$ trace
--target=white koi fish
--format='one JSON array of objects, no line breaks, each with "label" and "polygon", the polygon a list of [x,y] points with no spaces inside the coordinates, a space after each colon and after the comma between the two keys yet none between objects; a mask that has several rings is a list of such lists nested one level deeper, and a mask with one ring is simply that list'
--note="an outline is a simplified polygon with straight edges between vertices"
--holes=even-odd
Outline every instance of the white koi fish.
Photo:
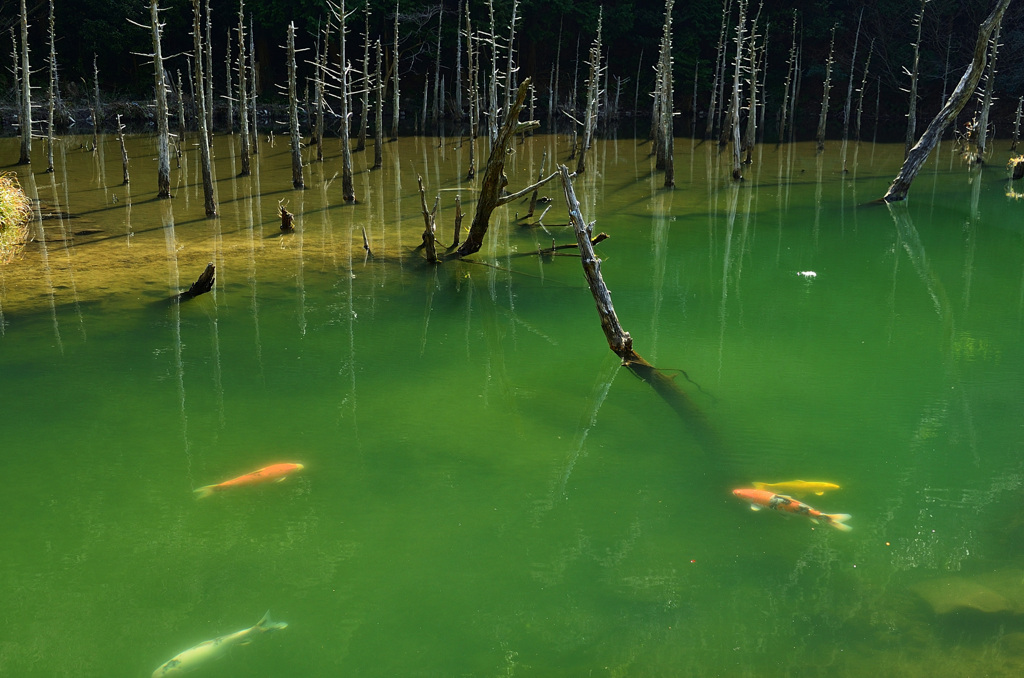
[{"label": "white koi fish", "polygon": [[173,676],[191,671],[200,665],[223,656],[229,649],[237,645],[245,645],[250,643],[254,637],[266,632],[287,628],[287,624],[283,622],[272,622],[269,617],[269,611],[254,626],[201,643],[178,654],[154,671],[151,678],[162,678],[166,676]]}]

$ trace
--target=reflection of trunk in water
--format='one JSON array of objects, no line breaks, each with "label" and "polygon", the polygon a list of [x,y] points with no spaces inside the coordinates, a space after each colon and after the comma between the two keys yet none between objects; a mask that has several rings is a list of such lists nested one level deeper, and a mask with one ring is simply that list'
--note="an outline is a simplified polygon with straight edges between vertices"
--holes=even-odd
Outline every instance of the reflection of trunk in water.
[{"label": "reflection of trunk in water", "polygon": [[[183,346],[181,324],[181,303],[171,303],[173,330],[173,346],[175,361],[175,374],[178,390],[183,450],[185,457],[186,474],[190,488],[195,489],[195,484],[192,477],[192,462],[188,429],[188,420],[186,408],[186,395],[184,377]],[[180,288],[180,278],[177,254],[178,247],[176,240],[172,201],[161,201],[161,219],[164,230],[167,254],[168,276],[168,285],[173,296]]]},{"label": "reflection of trunk in water", "polygon": [[[70,288],[82,338],[86,338],[85,324],[81,309],[75,277],[72,253],[74,246],[72,238],[69,234],[64,219],[65,212],[61,208],[61,200],[59,196],[54,172],[50,172],[50,181],[54,202],[54,206],[60,229],[61,237],[66,242],[64,250],[67,258],[67,267],[68,283]],[[64,193],[62,203],[70,209],[70,199],[68,193],[68,186],[66,148],[65,143],[59,143],[59,155]]]},{"label": "reflection of trunk in water", "polygon": [[27,182],[29,186],[28,195],[32,196],[36,203],[36,238],[40,246],[40,255],[42,271],[46,286],[51,313],[55,339],[59,350],[63,356],[63,343],[61,338],[59,322],[57,317],[55,295],[52,272],[50,266],[48,245],[41,212],[38,189],[33,172],[27,172]]}]

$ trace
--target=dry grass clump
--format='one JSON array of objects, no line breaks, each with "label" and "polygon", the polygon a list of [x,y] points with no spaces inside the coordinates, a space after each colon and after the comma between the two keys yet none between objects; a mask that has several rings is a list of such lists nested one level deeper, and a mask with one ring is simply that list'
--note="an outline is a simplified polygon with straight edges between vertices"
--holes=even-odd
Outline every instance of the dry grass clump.
[{"label": "dry grass clump", "polygon": [[12,173],[2,173],[0,177],[0,264],[4,264],[14,257],[27,240],[29,231],[28,226],[28,221],[32,214],[31,202],[22,189],[16,175]]}]

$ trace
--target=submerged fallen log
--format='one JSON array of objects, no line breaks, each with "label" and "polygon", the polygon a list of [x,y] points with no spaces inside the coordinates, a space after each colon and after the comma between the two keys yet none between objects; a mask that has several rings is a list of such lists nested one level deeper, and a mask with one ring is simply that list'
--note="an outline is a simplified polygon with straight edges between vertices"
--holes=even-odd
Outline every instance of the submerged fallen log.
[{"label": "submerged fallen log", "polygon": [[566,166],[560,165],[558,170],[561,176],[570,221],[575,231],[585,277],[596,304],[602,327],[611,350],[622,360],[622,364],[635,375],[650,385],[683,420],[706,452],[722,449],[718,437],[703,413],[674,380],[674,375],[670,376],[649,363],[634,350],[632,336],[621,327],[612,303],[611,296],[601,274],[601,262],[594,253],[593,242],[598,239],[593,235],[593,224],[586,224],[573,188],[569,171]]},{"label": "submerged fallen log", "polygon": [[191,285],[189,289],[176,296],[175,299],[179,301],[187,300],[210,291],[213,287],[215,280],[215,267],[212,262],[207,264],[205,269],[195,282]]}]

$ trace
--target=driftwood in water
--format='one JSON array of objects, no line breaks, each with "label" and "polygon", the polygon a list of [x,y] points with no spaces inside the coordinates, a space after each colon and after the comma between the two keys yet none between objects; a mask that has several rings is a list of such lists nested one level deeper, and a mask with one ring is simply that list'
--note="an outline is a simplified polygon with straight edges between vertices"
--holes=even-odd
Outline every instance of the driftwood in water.
[{"label": "driftwood in water", "polygon": [[294,230],[294,215],[287,210],[281,202],[279,202],[279,215],[281,219],[280,231],[290,232]]},{"label": "driftwood in water", "polygon": [[972,96],[983,74],[987,62],[988,42],[1000,22],[1011,0],[999,0],[998,4],[980,26],[972,60],[949,99],[930,124],[915,146],[911,149],[900,171],[883,198],[887,202],[905,200],[911,184],[947,126],[960,112]]},{"label": "driftwood in water", "polygon": [[703,414],[684,391],[679,388],[674,379],[652,365],[634,351],[632,336],[621,327],[612,303],[611,296],[601,274],[601,261],[596,256],[593,249],[593,223],[588,225],[584,221],[579,203],[575,195],[568,170],[563,164],[559,169],[571,223],[576,234],[584,274],[597,306],[601,324],[610,348],[622,361],[623,365],[639,378],[648,383],[687,424],[705,449],[713,450],[720,447],[717,437]]},{"label": "driftwood in water", "polygon": [[206,268],[194,283],[190,287],[187,291],[181,293],[175,298],[178,300],[185,300],[190,299],[210,291],[213,287],[215,280],[215,267],[212,262],[207,264]]},{"label": "driftwood in water", "polygon": [[464,214],[461,208],[461,199],[460,195],[456,194],[455,199],[455,211],[453,231],[453,240],[450,249],[456,248],[460,242],[462,225]]}]

